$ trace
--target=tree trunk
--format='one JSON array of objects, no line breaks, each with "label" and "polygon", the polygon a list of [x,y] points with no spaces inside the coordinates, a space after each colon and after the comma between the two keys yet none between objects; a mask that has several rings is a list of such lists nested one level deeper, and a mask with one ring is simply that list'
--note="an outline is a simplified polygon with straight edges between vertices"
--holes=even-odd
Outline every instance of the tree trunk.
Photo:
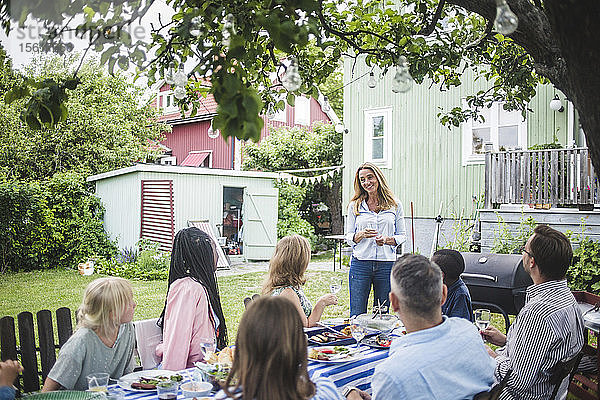
[{"label": "tree trunk", "polygon": [[341,176],[336,176],[333,180],[331,189],[327,193],[326,199],[326,203],[329,209],[331,217],[331,234],[343,234],[343,222],[341,210]]}]

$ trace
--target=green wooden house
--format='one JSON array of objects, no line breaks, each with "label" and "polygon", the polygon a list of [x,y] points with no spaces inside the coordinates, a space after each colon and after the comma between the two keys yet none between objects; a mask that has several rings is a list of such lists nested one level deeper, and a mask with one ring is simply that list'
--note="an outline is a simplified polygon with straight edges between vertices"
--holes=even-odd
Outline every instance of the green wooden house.
[{"label": "green wooden house", "polygon": [[[519,111],[509,112],[503,110],[500,103],[483,110],[485,122],[471,122],[449,129],[441,124],[437,115],[442,109],[447,111],[455,107],[466,107],[465,97],[490,86],[483,79],[475,81],[473,73],[466,73],[461,86],[445,91],[427,81],[420,85],[414,84],[409,92],[396,94],[391,91],[392,72],[382,77],[374,89],[368,86],[370,68],[363,62],[350,59],[345,61],[344,76],[346,86],[344,94],[344,123],[347,130],[344,141],[343,203],[347,205],[353,192],[353,180],[356,169],[363,161],[372,161],[381,167],[395,194],[403,203],[406,216],[410,217],[412,201],[415,220],[415,233],[427,233],[433,229],[433,219],[441,210],[443,218],[455,218],[471,214],[487,193],[490,201],[491,188],[505,190],[500,178],[517,179],[509,189],[516,193],[512,198],[495,199],[493,206],[497,209],[501,204],[530,203],[531,192],[526,199],[521,179],[525,170],[500,170],[499,163],[491,164],[489,158],[487,170],[488,186],[486,190],[486,142],[492,154],[503,153],[515,158],[522,157],[532,145],[558,142],[565,148],[585,148],[585,138],[580,130],[576,111],[564,95],[549,85],[539,86],[536,94],[529,105],[530,110],[524,121]],[[562,110],[552,110],[548,105],[556,95],[561,102]],[[427,240],[418,247],[422,253],[429,252]],[[380,70],[374,69],[375,78],[380,76]],[[493,207],[488,200],[488,209]]]}]

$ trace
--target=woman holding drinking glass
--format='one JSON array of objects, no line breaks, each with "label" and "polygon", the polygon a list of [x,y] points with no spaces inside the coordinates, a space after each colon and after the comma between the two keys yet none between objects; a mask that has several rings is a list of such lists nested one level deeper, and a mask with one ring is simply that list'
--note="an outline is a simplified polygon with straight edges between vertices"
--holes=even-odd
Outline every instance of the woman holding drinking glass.
[{"label": "woman holding drinking glass", "polygon": [[311,256],[310,244],[307,239],[299,235],[293,235],[284,237],[278,241],[273,255],[269,263],[269,273],[263,285],[262,295],[282,296],[291,301],[295,306],[305,327],[315,326],[320,319],[326,306],[337,304],[337,297],[333,294],[326,294],[320,297],[313,308],[310,301],[303,292],[303,286],[306,282],[304,275],[309,263]]},{"label": "woman holding drinking glass", "polygon": [[374,304],[387,304],[390,290],[390,275],[393,264],[396,259],[396,248],[406,240],[406,232],[402,204],[393,195],[381,170],[374,164],[366,162],[357,169],[354,182],[354,194],[348,207],[345,233],[347,242],[353,249],[349,276],[350,298],[350,316],[366,313],[369,294],[372,286],[374,290]]},{"label": "woman holding drinking glass", "polygon": [[227,331],[217,284],[215,272],[217,263],[217,256],[214,243],[208,234],[197,228],[191,227],[179,231],[174,238],[168,281],[167,299],[158,323],[163,330],[163,342],[157,346],[156,352],[158,356],[162,356],[162,369],[177,370],[193,367],[195,362],[204,359],[209,342],[222,350],[227,344]]}]

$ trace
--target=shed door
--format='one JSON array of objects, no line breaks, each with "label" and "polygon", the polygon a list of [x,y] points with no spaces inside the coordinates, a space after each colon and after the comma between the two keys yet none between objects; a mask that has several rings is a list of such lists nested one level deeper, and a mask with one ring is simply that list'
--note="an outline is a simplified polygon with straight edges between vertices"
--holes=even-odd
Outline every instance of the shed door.
[{"label": "shed door", "polygon": [[243,232],[244,254],[247,260],[268,260],[272,256],[277,240],[278,198],[278,190],[274,189],[264,190],[260,193],[251,193],[247,189],[244,191],[243,214]]},{"label": "shed door", "polygon": [[171,250],[174,234],[174,215],[173,184],[173,180],[141,180],[141,220],[140,237],[151,241],[160,243],[160,249],[166,251]]}]

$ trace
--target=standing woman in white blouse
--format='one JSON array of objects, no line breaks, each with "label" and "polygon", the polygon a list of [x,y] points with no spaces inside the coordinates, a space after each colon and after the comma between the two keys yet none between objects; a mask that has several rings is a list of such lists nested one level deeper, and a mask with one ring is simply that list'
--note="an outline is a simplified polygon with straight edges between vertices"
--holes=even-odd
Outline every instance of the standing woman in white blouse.
[{"label": "standing woman in white blouse", "polygon": [[406,232],[402,204],[396,199],[391,191],[381,170],[374,164],[366,162],[357,169],[354,182],[354,194],[348,207],[345,233],[347,242],[353,249],[350,265],[349,281],[350,295],[350,316],[366,313],[369,294],[372,286],[374,290],[374,304],[380,303],[389,306],[390,278],[391,269],[396,259],[396,248],[406,241]]}]

